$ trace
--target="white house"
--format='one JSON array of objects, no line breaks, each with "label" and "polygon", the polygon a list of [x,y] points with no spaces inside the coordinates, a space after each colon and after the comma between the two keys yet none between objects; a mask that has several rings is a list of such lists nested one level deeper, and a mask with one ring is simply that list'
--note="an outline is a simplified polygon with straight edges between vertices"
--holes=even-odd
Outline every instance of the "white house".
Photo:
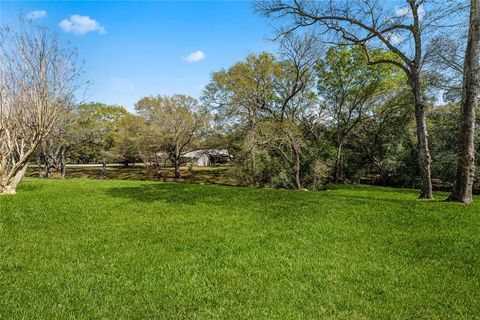
[{"label": "white house", "polygon": [[233,158],[226,149],[200,149],[198,150],[194,150],[187,152],[183,153],[181,157],[183,161],[189,162],[193,162],[196,166],[205,167],[203,166],[221,165],[230,162]]}]

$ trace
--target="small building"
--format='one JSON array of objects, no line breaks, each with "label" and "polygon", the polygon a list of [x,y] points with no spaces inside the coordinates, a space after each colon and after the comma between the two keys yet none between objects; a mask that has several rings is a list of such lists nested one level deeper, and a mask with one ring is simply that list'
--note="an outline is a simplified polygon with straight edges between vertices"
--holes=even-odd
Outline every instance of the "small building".
[{"label": "small building", "polygon": [[182,162],[188,162],[192,163],[196,166],[203,167],[207,166],[224,165],[231,161],[233,158],[226,149],[201,149],[197,150],[193,150],[185,153],[181,156]]}]

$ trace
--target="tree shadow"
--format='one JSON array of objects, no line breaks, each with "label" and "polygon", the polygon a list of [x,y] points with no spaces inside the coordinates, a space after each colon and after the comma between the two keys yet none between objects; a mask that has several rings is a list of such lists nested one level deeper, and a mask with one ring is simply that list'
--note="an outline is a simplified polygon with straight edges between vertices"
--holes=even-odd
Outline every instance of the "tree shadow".
[{"label": "tree shadow", "polygon": [[25,183],[20,183],[17,188],[17,193],[20,192],[35,192],[40,190],[44,187],[42,186],[37,184],[31,185],[33,184],[28,183],[28,181],[23,182]]},{"label": "tree shadow", "polygon": [[112,197],[128,199],[134,201],[147,202],[161,202],[188,205],[195,205],[199,203],[203,203],[216,206],[228,206],[231,201],[236,197],[233,192],[229,192],[224,188],[212,186],[206,186],[195,184],[191,185],[183,183],[148,183],[133,187],[123,187],[111,188],[106,191],[106,194]]},{"label": "tree shadow", "polygon": [[336,194],[331,197],[336,198],[342,201],[348,201],[351,205],[355,200],[356,204],[377,203],[392,204],[411,207],[409,206],[423,202],[426,203],[439,203],[444,202],[443,199],[429,200],[425,200],[417,199],[418,196],[412,195],[411,199],[401,198],[403,199],[398,199],[387,197],[376,197],[372,195],[368,196],[360,195],[342,195]]},{"label": "tree shadow", "polygon": [[259,210],[265,214],[275,213],[277,215],[283,212],[291,212],[291,207],[301,207],[305,206],[315,208],[317,204],[326,203],[325,200],[343,203],[346,207],[357,205],[377,206],[380,211],[394,206],[408,211],[424,203],[443,203],[443,197],[437,196],[438,200],[430,201],[418,200],[418,191],[413,189],[402,189],[361,186],[344,187],[340,186],[328,189],[340,191],[336,192],[322,191],[309,193],[294,191],[232,187],[225,187],[213,185],[205,185],[182,183],[147,183],[134,186],[116,187],[109,188],[104,192],[110,197],[127,199],[133,202],[143,202],[147,203],[160,202],[171,204],[193,206],[202,204],[213,207],[230,209],[237,208],[248,210]]},{"label": "tree shadow", "polygon": [[411,207],[412,205],[445,203],[446,194],[435,194],[433,200],[429,200],[419,199],[419,194],[418,190],[412,189],[400,189],[385,187],[380,188],[382,189],[373,190],[371,186],[366,186],[366,188],[354,189],[356,188],[342,189],[339,188],[335,190],[348,190],[349,194],[334,194],[331,196],[343,201],[350,201],[354,200],[360,203],[364,203],[368,202],[373,203],[395,204],[404,207]]}]

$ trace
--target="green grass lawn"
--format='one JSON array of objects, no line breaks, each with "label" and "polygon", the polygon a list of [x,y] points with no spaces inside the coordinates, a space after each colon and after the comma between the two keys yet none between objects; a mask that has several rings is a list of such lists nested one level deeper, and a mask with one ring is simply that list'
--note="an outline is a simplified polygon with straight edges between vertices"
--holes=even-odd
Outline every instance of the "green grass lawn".
[{"label": "green grass lawn", "polygon": [[329,191],[311,192],[225,187],[209,185],[175,184],[142,181],[88,180],[40,180],[30,179],[21,184],[17,195],[0,197],[0,319],[74,319],[313,319],[324,318],[347,319],[471,319],[480,316],[480,197],[472,207],[450,203],[417,201],[417,191],[361,186],[332,187]]}]

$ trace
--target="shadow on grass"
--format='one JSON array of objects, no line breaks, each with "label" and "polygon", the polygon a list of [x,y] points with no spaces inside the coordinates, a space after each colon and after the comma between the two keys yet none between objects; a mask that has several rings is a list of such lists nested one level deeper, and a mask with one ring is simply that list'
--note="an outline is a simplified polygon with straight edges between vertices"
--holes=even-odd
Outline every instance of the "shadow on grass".
[{"label": "shadow on grass", "polygon": [[[174,181],[174,169],[171,167],[161,167],[153,173],[143,166],[127,167],[120,166],[116,167],[107,166],[106,174],[103,174],[101,166],[95,166],[93,167],[68,167],[66,175],[67,178],[107,179],[131,180],[168,181]],[[228,175],[229,167],[207,167],[195,168],[191,172],[185,167],[181,167],[182,179],[175,182],[202,183],[224,185],[238,185],[236,180]],[[37,168],[31,167],[27,172],[27,177],[38,177],[39,175]],[[58,174],[54,172],[54,177]]]},{"label": "shadow on grass", "polygon": [[42,189],[44,187],[40,185],[38,185],[26,184],[22,183],[18,185],[17,192],[36,192]]},{"label": "shadow on grass", "polygon": [[146,183],[137,186],[113,187],[105,191],[108,196],[115,198],[121,198],[141,202],[161,202],[179,205],[190,205],[205,204],[211,206],[227,208],[233,208],[238,206],[244,208],[265,207],[266,212],[271,209],[277,212],[285,210],[289,212],[292,205],[297,206],[303,205],[316,207],[316,203],[320,205],[330,202],[343,203],[346,207],[354,205],[378,206],[378,210],[385,206],[395,206],[408,210],[418,205],[443,202],[443,197],[437,194],[437,200],[431,201],[418,200],[418,191],[414,189],[401,189],[365,186],[328,186],[330,191],[320,191],[308,193],[296,191],[214,186],[215,185],[203,185],[184,183]]},{"label": "shadow on grass", "polygon": [[394,205],[398,207],[411,207],[411,206],[423,203],[441,203],[445,201],[443,199],[429,200],[424,200],[418,199],[418,195],[414,194],[413,193],[411,198],[403,198],[397,199],[392,197],[386,196],[382,196],[364,195],[366,196],[350,194],[352,195],[341,195],[337,194],[332,196],[340,201],[348,201],[350,205],[357,204],[368,204],[377,203],[380,205],[385,204],[389,204]]},{"label": "shadow on grass", "polygon": [[[398,197],[398,195],[406,195],[411,196],[412,199],[416,199],[421,201],[421,199],[418,199],[420,192],[420,190],[412,188],[402,188],[383,186],[379,186],[360,184],[329,184],[325,187],[329,190],[346,190],[354,192],[368,192],[375,193],[375,197],[372,197],[372,199],[377,197],[383,193],[393,197]],[[448,196],[448,192],[442,191],[435,191],[434,194],[435,200],[432,200],[433,202],[442,201]]]},{"label": "shadow on grass", "polygon": [[362,192],[379,192],[379,191],[387,193],[404,194],[412,195],[414,196],[418,196],[420,191],[418,189],[410,188],[400,188],[384,186],[378,186],[362,184],[335,184],[327,184],[326,187],[329,190],[348,190]]},{"label": "shadow on grass", "polygon": [[201,202],[211,205],[228,205],[229,200],[233,197],[233,193],[223,188],[216,188],[196,185],[192,185],[176,183],[154,183],[150,184],[144,184],[134,187],[109,188],[106,192],[111,197],[128,199],[134,201],[148,202],[163,201],[161,202],[189,205],[194,205]]}]

